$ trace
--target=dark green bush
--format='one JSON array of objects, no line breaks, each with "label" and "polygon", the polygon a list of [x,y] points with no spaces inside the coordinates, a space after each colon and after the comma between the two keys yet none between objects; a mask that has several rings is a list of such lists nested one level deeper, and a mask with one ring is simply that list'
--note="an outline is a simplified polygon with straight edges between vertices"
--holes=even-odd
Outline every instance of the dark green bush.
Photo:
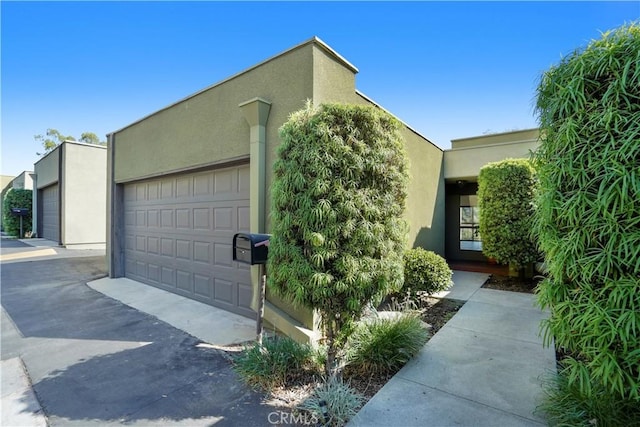
[{"label": "dark green bush", "polygon": [[314,350],[309,345],[299,343],[288,337],[277,336],[264,339],[263,345],[256,344],[252,347],[245,350],[235,361],[235,369],[246,383],[254,387],[270,390],[279,386],[284,386],[291,380],[303,375],[307,372],[315,372],[320,368],[316,362]]},{"label": "dark green bush", "polygon": [[20,217],[16,216],[11,213],[11,208],[27,208],[30,213],[22,218],[23,224],[23,233],[31,232],[32,228],[32,190],[18,189],[10,189],[6,194],[3,203],[3,230],[10,236],[14,236],[22,239],[24,236],[19,236],[20,232]]},{"label": "dark green bush", "polygon": [[405,251],[404,256],[404,284],[403,289],[413,292],[420,291],[424,291],[430,294],[436,293],[448,289],[452,284],[452,272],[445,260],[440,256],[432,251],[428,251],[422,248],[415,248]]},{"label": "dark green bush", "polygon": [[528,159],[507,159],[502,161],[490,163],[481,168],[478,178],[478,204],[480,211],[479,229],[482,237],[482,251],[484,255],[505,264],[512,264],[517,267],[522,267],[536,261],[538,257],[538,253],[534,239],[531,233],[534,209],[535,172]]},{"label": "dark green bush", "polygon": [[568,373],[562,371],[546,380],[545,389],[546,395],[542,404],[537,408],[537,412],[546,417],[551,426],[591,427],[595,426],[608,427],[640,427],[640,405],[633,401],[621,398],[608,392],[601,385],[594,388],[589,397],[581,393],[579,385],[569,381]]},{"label": "dark green bush", "polygon": [[347,365],[346,371],[351,374],[363,375],[378,374],[391,374],[396,372],[410,360],[421,349],[428,339],[429,334],[418,314],[408,313],[401,313],[397,318],[380,318],[369,320],[364,320],[358,323],[348,341],[346,360]]},{"label": "dark green bush", "polygon": [[[534,227],[545,255],[549,277],[537,287],[540,306],[550,309],[551,316],[544,324],[547,341],[565,349],[572,356],[563,360],[568,387],[593,403],[598,400],[625,401],[640,407],[640,202],[640,51],[640,26],[636,23],[604,34],[601,39],[592,42],[584,49],[575,51],[543,75],[537,91],[537,107],[541,128],[542,142],[533,159],[538,174],[540,186]],[[626,425],[621,421],[609,425]]]},{"label": "dark green bush", "polygon": [[318,310],[321,316],[327,347],[327,375],[333,375],[339,364],[335,363],[338,350],[344,345],[352,324],[360,317],[364,308],[372,302],[375,306],[391,291],[398,290],[402,284],[402,254],[405,246],[407,229],[403,216],[407,191],[408,172],[400,121],[374,106],[324,104],[314,108],[310,105],[291,116],[280,132],[282,141],[274,167],[274,179],[271,191],[273,204],[271,214],[273,236],[270,241],[268,286],[277,294],[296,305]]}]

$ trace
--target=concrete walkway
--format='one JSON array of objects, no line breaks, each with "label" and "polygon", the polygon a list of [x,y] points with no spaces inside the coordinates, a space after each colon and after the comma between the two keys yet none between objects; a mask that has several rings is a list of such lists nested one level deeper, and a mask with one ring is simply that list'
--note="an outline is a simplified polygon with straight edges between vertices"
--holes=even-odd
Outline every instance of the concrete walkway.
[{"label": "concrete walkway", "polygon": [[553,348],[544,348],[539,333],[539,323],[546,315],[534,305],[535,296],[528,294],[480,288],[489,275],[485,274],[455,271],[453,288],[439,296],[467,301],[455,316],[431,338],[419,354],[391,379],[362,409],[348,426],[358,426],[440,426],[539,426],[547,424],[534,412],[542,396],[541,379],[550,372],[555,372],[555,353]]}]

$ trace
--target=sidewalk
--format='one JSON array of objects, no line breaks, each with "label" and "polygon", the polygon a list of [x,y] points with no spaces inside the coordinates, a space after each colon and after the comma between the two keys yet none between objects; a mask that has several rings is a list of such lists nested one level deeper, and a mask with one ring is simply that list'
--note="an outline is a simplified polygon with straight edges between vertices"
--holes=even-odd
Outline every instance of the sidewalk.
[{"label": "sidewalk", "polygon": [[56,258],[65,258],[95,256],[105,255],[105,249],[70,249],[59,246],[56,242],[42,238],[22,239],[9,238],[3,235],[0,244],[0,261],[4,263],[42,260]]},{"label": "sidewalk", "polygon": [[0,409],[1,414],[0,425],[5,426],[13,426],[46,427],[47,423],[46,419],[32,389],[22,361],[18,357],[0,361],[1,392]]},{"label": "sidewalk", "polygon": [[539,426],[546,425],[543,419],[533,413],[542,396],[541,379],[550,372],[555,372],[555,353],[553,348],[544,348],[538,335],[540,322],[546,314],[534,306],[535,295],[480,288],[487,278],[487,274],[455,271],[453,288],[439,296],[467,301],[455,316],[431,338],[419,354],[400,371],[368,402],[348,426],[439,426]]}]

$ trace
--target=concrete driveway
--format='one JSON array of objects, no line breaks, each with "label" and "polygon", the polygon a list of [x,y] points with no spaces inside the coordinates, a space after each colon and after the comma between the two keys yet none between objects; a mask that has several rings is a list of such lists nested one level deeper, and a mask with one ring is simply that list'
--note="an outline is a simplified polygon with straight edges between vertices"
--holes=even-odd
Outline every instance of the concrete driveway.
[{"label": "concrete driveway", "polygon": [[[196,338],[157,319],[110,298],[86,286],[86,282],[106,275],[104,257],[80,257],[9,263],[3,263],[1,273],[2,320],[1,353],[4,368],[5,362],[21,360],[49,425],[105,426],[114,425],[200,426],[209,425],[269,425],[269,414],[279,409],[264,403],[261,395],[250,390],[240,382],[227,357],[217,350],[205,346]],[[28,400],[29,396],[26,391],[19,399]]]}]

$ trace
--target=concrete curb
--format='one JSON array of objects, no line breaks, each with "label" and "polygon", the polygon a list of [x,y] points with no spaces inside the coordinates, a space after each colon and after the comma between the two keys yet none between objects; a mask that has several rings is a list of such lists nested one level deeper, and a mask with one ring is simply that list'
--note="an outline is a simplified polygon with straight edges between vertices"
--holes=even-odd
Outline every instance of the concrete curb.
[{"label": "concrete curb", "polygon": [[5,426],[16,426],[45,427],[48,425],[47,420],[34,392],[32,391],[31,383],[22,360],[18,357],[1,361],[1,388],[2,392],[1,401],[1,412],[2,412],[0,425]]}]

